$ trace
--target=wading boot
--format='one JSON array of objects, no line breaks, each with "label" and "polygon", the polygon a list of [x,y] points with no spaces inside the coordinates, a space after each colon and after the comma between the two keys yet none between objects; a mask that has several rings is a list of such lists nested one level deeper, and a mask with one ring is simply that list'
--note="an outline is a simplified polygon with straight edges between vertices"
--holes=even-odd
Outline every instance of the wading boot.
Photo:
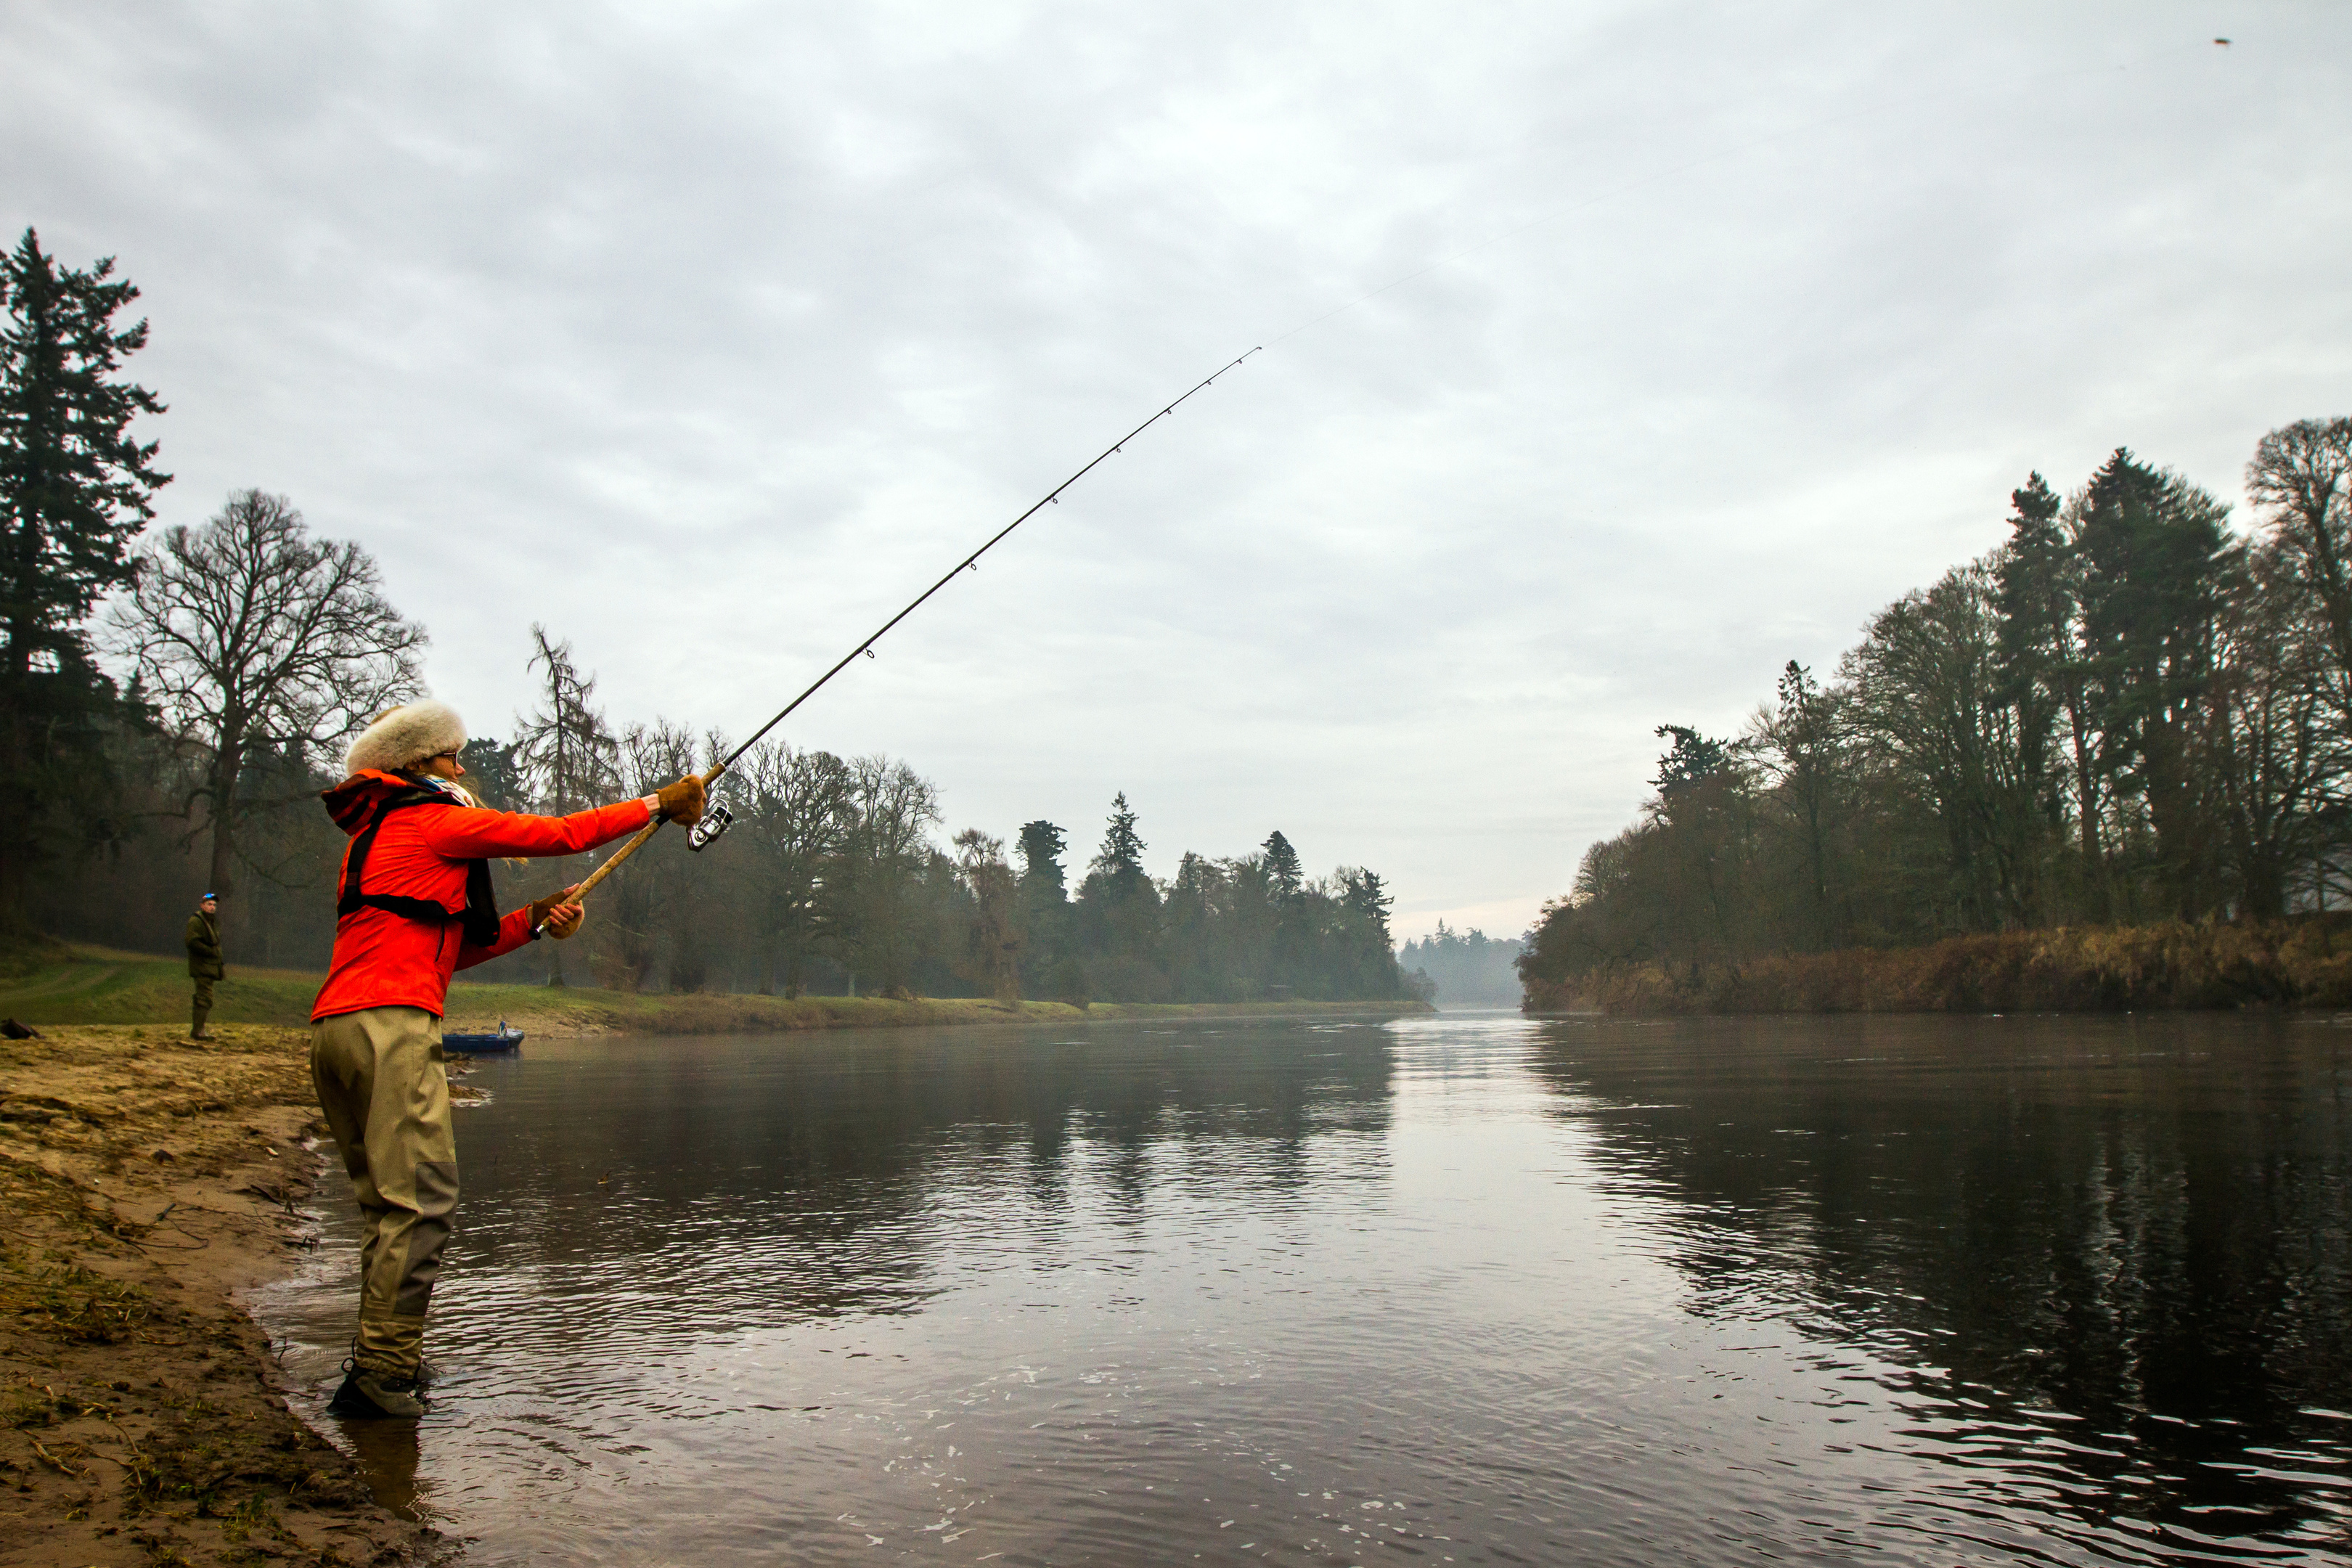
[{"label": "wading boot", "polygon": [[421,1384],[415,1376],[394,1374],[346,1363],[344,1381],[327,1406],[329,1414],[346,1419],[419,1419],[425,1412]]}]

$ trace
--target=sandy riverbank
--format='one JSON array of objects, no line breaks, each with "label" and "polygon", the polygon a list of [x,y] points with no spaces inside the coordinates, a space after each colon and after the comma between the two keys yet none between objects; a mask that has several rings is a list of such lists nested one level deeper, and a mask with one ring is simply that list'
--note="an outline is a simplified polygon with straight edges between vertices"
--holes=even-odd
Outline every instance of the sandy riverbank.
[{"label": "sandy riverbank", "polygon": [[234,1293],[285,1270],[292,1247],[306,1245],[292,1205],[309,1191],[317,1159],[299,1142],[315,1119],[306,1068],[307,1030],[227,1025],[209,1047],[173,1038],[176,1029],[103,1026],[44,1028],[44,1039],[0,1042],[0,1564],[384,1563],[430,1560],[440,1544],[435,1534],[373,1504],[354,1464],[293,1416],[277,1388],[268,1345]]}]

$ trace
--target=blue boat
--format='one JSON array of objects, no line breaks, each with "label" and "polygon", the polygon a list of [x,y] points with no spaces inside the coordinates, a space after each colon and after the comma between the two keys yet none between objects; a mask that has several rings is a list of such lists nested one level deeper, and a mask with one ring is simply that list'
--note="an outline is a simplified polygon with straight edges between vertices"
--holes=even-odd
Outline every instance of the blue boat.
[{"label": "blue boat", "polygon": [[442,1041],[445,1051],[455,1054],[473,1055],[511,1053],[518,1052],[525,1036],[522,1030],[511,1028],[502,1017],[495,1033],[445,1033]]}]

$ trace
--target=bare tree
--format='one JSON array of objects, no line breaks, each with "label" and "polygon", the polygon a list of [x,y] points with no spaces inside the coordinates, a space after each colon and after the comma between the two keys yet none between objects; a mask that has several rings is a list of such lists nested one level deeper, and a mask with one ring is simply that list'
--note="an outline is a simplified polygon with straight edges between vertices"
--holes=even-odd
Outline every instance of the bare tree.
[{"label": "bare tree", "polygon": [[2236,908],[2243,914],[2268,920],[2284,915],[2306,868],[2322,876],[2343,845],[2333,795],[2346,774],[2347,759],[2338,682],[2331,679],[2330,637],[2323,602],[2301,583],[2289,543],[2274,538],[2250,552],[2246,574],[2223,608],[2218,626],[2217,676],[2204,694],[2205,752],[2217,781]]},{"label": "bare tree", "polygon": [[[668,936],[672,989],[699,991],[708,974],[700,901],[688,895],[682,836],[671,833],[630,861],[626,868],[601,886],[604,902],[599,937],[599,955],[615,989],[642,991],[662,955],[660,937]],[[625,730],[618,742],[618,783],[629,795],[646,795],[697,769],[694,735],[682,725],[656,716],[650,725],[633,723]]]},{"label": "bare tree", "polygon": [[848,762],[848,819],[834,876],[825,890],[826,921],[833,944],[847,968],[870,978],[875,994],[905,994],[915,954],[914,902],[916,878],[924,862],[929,827],[940,820],[937,788],[904,763],[877,754]]},{"label": "bare tree", "polygon": [[1017,1005],[1020,998],[1020,963],[1024,940],[1020,925],[1017,879],[1004,857],[1003,840],[970,827],[954,837],[960,873],[973,900],[972,917],[967,933],[965,976],[1007,1005]]},{"label": "bare tree", "polygon": [[2305,419],[2270,432],[2261,441],[2246,472],[2248,491],[2325,614],[2339,689],[2352,689],[2352,418]]},{"label": "bare tree", "polygon": [[[580,674],[569,641],[554,642],[543,626],[534,623],[530,629],[535,649],[529,667],[543,674],[545,704],[528,718],[517,719],[517,737],[509,753],[513,769],[543,809],[559,816],[585,807],[614,781],[619,748],[601,712],[592,705],[596,679]],[[565,985],[562,943],[549,942],[549,985]],[[549,884],[550,890],[568,883],[559,863],[548,862],[555,879]]]},{"label": "bare tree", "polygon": [[596,678],[580,673],[569,640],[553,642],[544,626],[535,623],[530,627],[535,651],[528,664],[544,676],[545,705],[526,719],[517,719],[516,763],[546,811],[558,816],[583,809],[604,793],[614,778],[618,747],[601,712],[593,706]]},{"label": "bare tree", "polygon": [[285,498],[248,489],[232,494],[221,513],[198,528],[173,526],[141,554],[137,582],[109,615],[109,650],[130,664],[137,687],[177,735],[198,749],[202,766],[188,805],[204,802],[211,834],[210,884],[226,892],[232,881],[240,817],[286,803],[293,795],[246,798],[239,788],[257,749],[321,761],[381,710],[420,692],[418,655],[427,640],[423,627],[403,618],[383,595],[378,564],[358,543],[312,538],[301,516]]},{"label": "bare tree", "polygon": [[800,995],[818,934],[820,907],[832,868],[842,849],[851,814],[850,771],[839,758],[824,751],[796,751],[782,742],[763,742],[748,752],[735,769],[750,799],[744,816],[757,868],[752,907],[759,912],[762,994],[774,990],[774,969],[781,959],[786,997]]}]

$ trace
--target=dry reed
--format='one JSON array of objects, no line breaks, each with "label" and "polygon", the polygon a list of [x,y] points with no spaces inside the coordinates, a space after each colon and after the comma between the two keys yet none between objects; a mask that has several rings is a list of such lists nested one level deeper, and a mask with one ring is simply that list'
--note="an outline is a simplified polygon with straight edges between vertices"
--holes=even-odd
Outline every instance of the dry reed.
[{"label": "dry reed", "polygon": [[1646,1016],[1693,1014],[2101,1011],[2289,1006],[2352,1007],[2352,917],[2319,915],[2278,921],[2059,929],[1956,937],[1921,948],[1778,954],[1694,971],[1654,964],[1625,966],[1528,987],[1528,1011],[1590,1010]]}]

